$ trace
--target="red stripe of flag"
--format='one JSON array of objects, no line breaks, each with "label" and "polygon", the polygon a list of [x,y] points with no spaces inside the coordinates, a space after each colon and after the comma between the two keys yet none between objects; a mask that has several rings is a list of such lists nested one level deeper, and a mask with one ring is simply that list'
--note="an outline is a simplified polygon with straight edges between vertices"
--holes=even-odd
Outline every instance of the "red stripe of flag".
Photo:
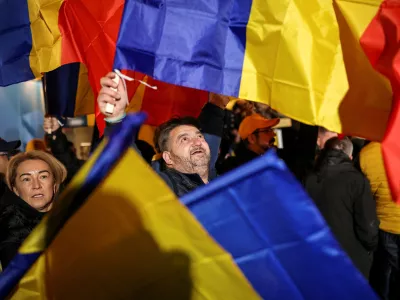
[{"label": "red stripe of flag", "polygon": [[389,182],[394,200],[400,204],[400,47],[400,1],[396,0],[385,0],[382,4],[377,14],[364,33],[360,41],[363,48],[373,66],[377,70],[389,79],[391,83],[393,92],[393,103],[390,117],[382,144],[382,150]]},{"label": "red stripe of flag", "polygon": [[[98,0],[65,0],[60,10],[59,17],[59,25],[62,35],[62,56],[61,63],[66,64],[74,62],[82,62],[88,67],[89,81],[94,93],[95,99],[100,88],[100,78],[112,70],[113,66],[117,42],[125,0],[115,0],[103,1],[100,6]],[[148,82],[158,87],[157,91],[147,88],[142,101],[142,110],[148,113],[149,117],[146,123],[151,125],[156,126],[174,116],[197,116],[208,98],[208,92],[168,84],[148,78]],[[96,121],[100,133],[102,134],[105,126],[104,118],[100,113],[96,103],[95,107]],[[131,100],[139,84],[136,80],[132,82],[127,82],[128,96]],[[135,71],[123,71],[132,78],[143,80],[145,75]]]},{"label": "red stripe of flag", "polygon": [[[61,63],[66,64],[74,62],[81,62],[85,64],[89,71],[89,80],[95,95],[95,100],[100,89],[100,78],[112,70],[115,54],[117,40],[125,1],[123,0],[114,0],[102,1],[100,6],[98,0],[65,0],[60,10],[59,17],[59,25],[62,36],[62,54]],[[97,105],[95,104],[96,122],[100,132],[104,131],[104,121],[103,116],[99,113]]]}]

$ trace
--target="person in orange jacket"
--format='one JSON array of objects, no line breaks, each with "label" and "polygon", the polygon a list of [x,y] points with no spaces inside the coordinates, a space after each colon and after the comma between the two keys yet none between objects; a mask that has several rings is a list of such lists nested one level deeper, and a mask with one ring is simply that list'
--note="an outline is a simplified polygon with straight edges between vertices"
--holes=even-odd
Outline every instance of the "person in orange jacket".
[{"label": "person in orange jacket", "polygon": [[400,299],[400,218],[400,206],[393,202],[387,179],[382,155],[381,144],[376,142],[371,142],[361,150],[360,157],[360,166],[362,171],[366,175],[370,182],[372,192],[376,201],[377,215],[380,222],[380,226],[378,248],[375,254],[370,279],[371,285],[382,299]]}]

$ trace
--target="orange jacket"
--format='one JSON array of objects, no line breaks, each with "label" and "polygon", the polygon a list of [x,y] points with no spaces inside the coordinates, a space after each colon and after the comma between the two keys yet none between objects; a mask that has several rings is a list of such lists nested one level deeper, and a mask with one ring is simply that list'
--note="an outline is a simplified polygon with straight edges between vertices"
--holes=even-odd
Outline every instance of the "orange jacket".
[{"label": "orange jacket", "polygon": [[381,149],[381,144],[376,142],[372,142],[363,148],[360,154],[360,163],[361,169],[370,181],[372,192],[376,201],[377,215],[380,221],[380,228],[381,230],[395,234],[400,234],[400,206],[394,203],[392,199],[386,175]]}]

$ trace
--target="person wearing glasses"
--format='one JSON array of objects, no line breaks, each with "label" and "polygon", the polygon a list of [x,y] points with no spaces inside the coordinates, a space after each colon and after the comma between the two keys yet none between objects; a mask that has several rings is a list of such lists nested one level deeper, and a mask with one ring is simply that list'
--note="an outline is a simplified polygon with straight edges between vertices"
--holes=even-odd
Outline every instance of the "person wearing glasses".
[{"label": "person wearing glasses", "polygon": [[277,118],[273,119],[268,119],[258,114],[253,114],[243,119],[239,127],[238,131],[241,141],[235,150],[235,156],[229,157],[218,166],[217,165],[217,170],[220,175],[248,162],[253,159],[265,153],[270,148],[274,147],[275,138],[275,134],[272,128],[277,125],[281,121]]}]

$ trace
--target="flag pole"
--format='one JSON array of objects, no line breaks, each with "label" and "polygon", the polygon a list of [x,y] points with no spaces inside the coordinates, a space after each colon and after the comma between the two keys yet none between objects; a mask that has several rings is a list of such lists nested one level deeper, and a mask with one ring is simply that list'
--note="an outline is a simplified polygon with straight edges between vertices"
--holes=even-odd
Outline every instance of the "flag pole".
[{"label": "flag pole", "polygon": [[[44,73],[42,79],[42,86],[44,101],[44,111],[45,109],[44,117],[47,118],[48,116],[48,104],[47,87],[47,82],[46,73]],[[51,129],[48,129],[47,133],[50,134],[51,134]]]}]

